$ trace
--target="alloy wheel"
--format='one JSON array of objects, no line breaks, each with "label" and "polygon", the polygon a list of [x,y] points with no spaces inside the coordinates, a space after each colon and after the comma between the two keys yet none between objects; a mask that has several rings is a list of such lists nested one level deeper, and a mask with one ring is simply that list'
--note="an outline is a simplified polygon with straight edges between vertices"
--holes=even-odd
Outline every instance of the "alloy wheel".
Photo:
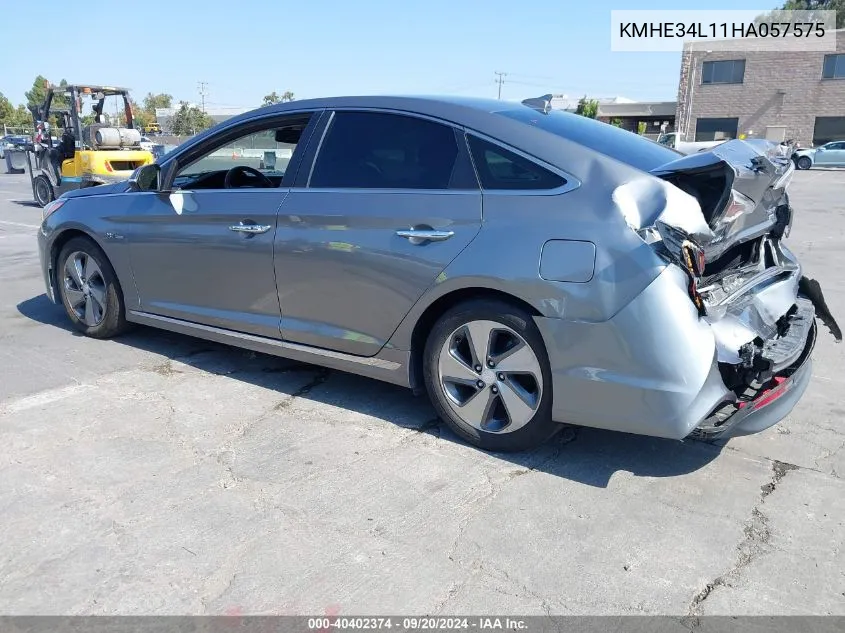
[{"label": "alloy wheel", "polygon": [[478,320],[464,324],[452,332],[441,348],[438,361],[438,379],[449,406],[462,421],[476,429],[491,433],[508,433],[523,427],[536,415],[542,399],[543,380],[541,366],[536,354],[524,338],[510,327],[494,321]]},{"label": "alloy wheel", "polygon": [[75,251],[65,260],[63,289],[68,304],[78,319],[91,328],[98,325],[104,320],[106,309],[106,283],[101,270],[95,259],[86,253],[79,251]]}]

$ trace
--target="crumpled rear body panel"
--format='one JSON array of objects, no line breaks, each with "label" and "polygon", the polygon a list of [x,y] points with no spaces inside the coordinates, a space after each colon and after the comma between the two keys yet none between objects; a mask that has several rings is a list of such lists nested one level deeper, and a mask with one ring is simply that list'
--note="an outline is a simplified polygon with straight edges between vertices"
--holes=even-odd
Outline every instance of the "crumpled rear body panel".
[{"label": "crumpled rear body panel", "polygon": [[[727,142],[708,152],[682,158],[654,172],[661,180],[647,177],[627,181],[615,189],[612,199],[630,227],[669,263],[667,269],[645,292],[607,323],[578,328],[575,337],[600,350],[601,369],[591,370],[570,357],[556,368],[556,415],[571,419],[596,417],[595,411],[583,410],[578,395],[595,391],[595,397],[604,399],[601,409],[603,419],[590,421],[590,425],[679,439],[693,433],[713,438],[757,431],[779,421],[800,398],[809,381],[810,354],[816,339],[815,317],[818,309],[838,339],[842,338],[816,283],[810,296],[801,290],[810,286],[797,259],[783,243],[794,217],[787,190],[794,167],[770,143]],[[565,401],[557,403],[558,388],[564,393]]]}]

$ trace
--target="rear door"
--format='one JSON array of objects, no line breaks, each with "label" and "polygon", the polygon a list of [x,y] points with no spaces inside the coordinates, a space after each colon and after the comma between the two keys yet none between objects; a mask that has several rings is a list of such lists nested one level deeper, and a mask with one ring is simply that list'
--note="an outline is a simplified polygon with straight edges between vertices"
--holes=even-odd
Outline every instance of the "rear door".
[{"label": "rear door", "polygon": [[462,132],[447,124],[411,114],[369,110],[338,110],[330,116],[319,144],[309,171],[303,163],[299,185],[293,188],[280,209],[275,248],[275,269],[282,315],[282,335],[285,340],[368,357],[379,352],[416,301],[475,236],[481,227],[481,196]]}]

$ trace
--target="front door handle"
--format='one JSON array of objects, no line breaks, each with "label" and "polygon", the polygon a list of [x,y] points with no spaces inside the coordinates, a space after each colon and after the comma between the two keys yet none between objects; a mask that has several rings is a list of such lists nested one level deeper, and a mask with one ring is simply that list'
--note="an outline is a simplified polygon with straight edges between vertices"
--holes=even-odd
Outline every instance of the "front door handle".
[{"label": "front door handle", "polygon": [[432,229],[412,229],[408,230],[400,230],[396,231],[396,235],[407,239],[413,244],[421,244],[428,242],[444,241],[450,238],[454,235],[454,231],[440,231]]},{"label": "front door handle", "polygon": [[251,223],[246,224],[242,222],[236,225],[229,226],[230,231],[245,233],[251,235],[265,233],[271,229],[272,225],[262,225]]}]

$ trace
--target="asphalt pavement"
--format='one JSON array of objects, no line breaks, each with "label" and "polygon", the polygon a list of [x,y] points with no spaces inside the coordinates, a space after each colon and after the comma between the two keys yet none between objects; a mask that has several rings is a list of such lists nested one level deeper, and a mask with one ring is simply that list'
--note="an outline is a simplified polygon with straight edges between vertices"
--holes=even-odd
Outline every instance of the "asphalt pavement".
[{"label": "asphalt pavement", "polygon": [[[799,406],[777,428],[718,447],[693,441],[677,442],[570,427],[546,447],[517,456],[490,455],[462,443],[439,424],[426,400],[399,388],[349,375],[144,328],[114,341],[96,341],[71,333],[62,310],[45,298],[34,238],[41,210],[32,205],[27,175],[0,176],[0,614],[508,614],[845,614],[845,365],[842,346],[821,328],[811,386]],[[845,171],[797,172],[791,191],[797,214],[789,245],[801,258],[808,275],[821,280],[831,311],[845,323]]]}]

